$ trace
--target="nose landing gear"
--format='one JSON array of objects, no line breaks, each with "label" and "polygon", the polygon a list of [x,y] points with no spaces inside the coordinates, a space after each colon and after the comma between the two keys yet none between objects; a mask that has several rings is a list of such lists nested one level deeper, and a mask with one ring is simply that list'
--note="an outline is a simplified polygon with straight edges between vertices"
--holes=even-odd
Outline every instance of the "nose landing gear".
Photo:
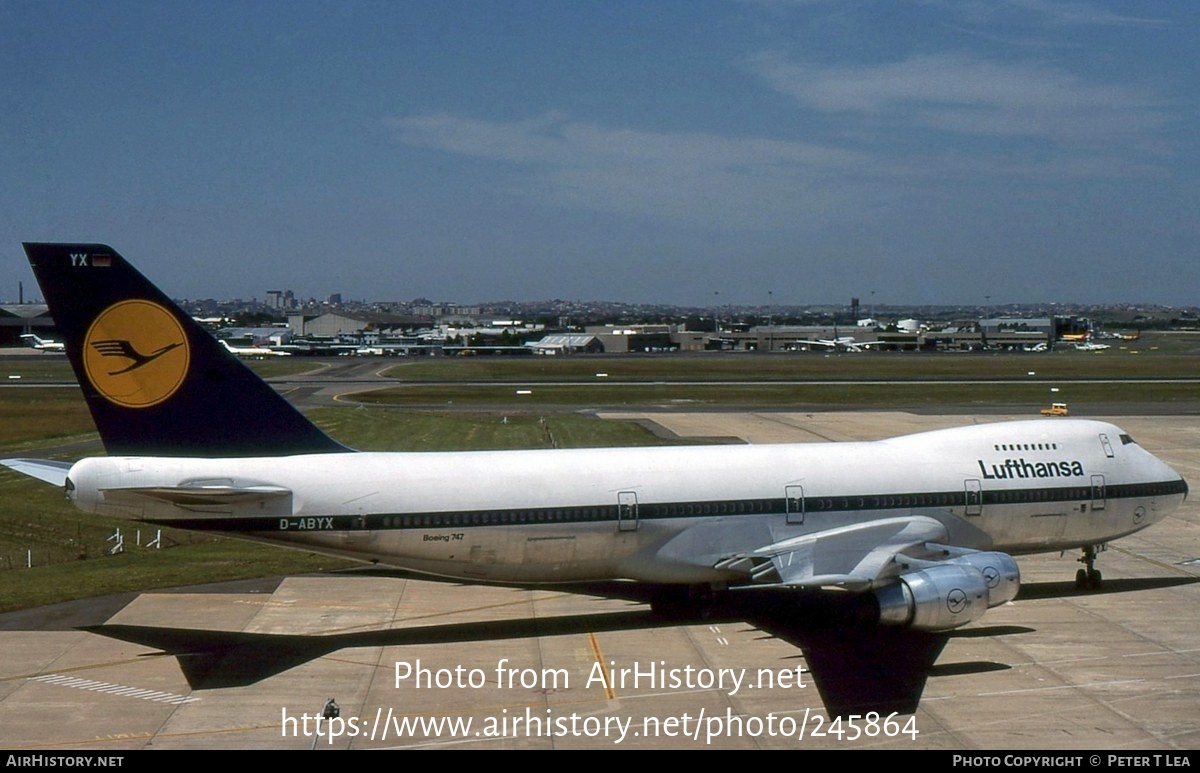
[{"label": "nose landing gear", "polygon": [[1085,564],[1086,568],[1082,568],[1077,571],[1075,579],[1075,589],[1080,590],[1099,590],[1102,584],[1102,576],[1100,571],[1096,569],[1094,565],[1097,554],[1102,546],[1090,545],[1083,547],[1083,555],[1076,561]]}]

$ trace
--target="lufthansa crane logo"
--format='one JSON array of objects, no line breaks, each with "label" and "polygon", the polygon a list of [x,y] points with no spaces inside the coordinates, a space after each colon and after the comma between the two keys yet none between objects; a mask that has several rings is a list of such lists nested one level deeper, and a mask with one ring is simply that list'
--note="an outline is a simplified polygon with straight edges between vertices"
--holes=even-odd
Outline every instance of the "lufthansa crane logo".
[{"label": "lufthansa crane logo", "polygon": [[185,380],[190,359],[190,351],[185,331],[174,315],[158,304],[144,300],[128,300],[111,305],[97,317],[88,330],[83,347],[83,362],[89,381],[109,401],[127,408],[145,408],[159,404],[173,395]]}]

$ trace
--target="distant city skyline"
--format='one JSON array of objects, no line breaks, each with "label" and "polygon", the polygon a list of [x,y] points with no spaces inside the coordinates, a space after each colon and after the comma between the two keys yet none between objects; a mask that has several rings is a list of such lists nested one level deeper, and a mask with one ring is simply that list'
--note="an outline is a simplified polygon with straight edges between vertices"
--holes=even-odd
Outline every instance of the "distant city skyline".
[{"label": "distant city skyline", "polygon": [[[491,308],[558,305],[577,306],[599,305],[604,306],[672,310],[683,312],[709,312],[717,308],[747,313],[762,310],[779,309],[800,313],[834,309],[851,310],[854,299],[859,301],[858,308],[864,314],[877,310],[886,314],[902,313],[924,308],[946,311],[957,308],[984,311],[988,309],[1019,311],[1025,309],[1068,314],[1094,309],[1179,311],[1186,316],[1200,314],[1200,302],[1185,304],[1136,303],[1128,302],[1076,303],[1065,301],[1026,302],[1016,301],[997,303],[986,301],[977,303],[915,304],[869,303],[857,298],[799,303],[774,300],[762,303],[735,304],[715,303],[689,305],[652,301],[638,302],[599,298],[500,298],[473,302],[448,299],[410,298],[344,298],[341,293],[326,293],[322,295],[301,296],[288,290],[269,290],[262,293],[241,293],[225,298],[217,298],[212,296],[174,297],[175,301],[184,305],[253,305],[276,311],[301,310],[317,306],[365,307],[370,306],[443,307],[450,312],[462,312]],[[35,292],[12,299],[0,295],[0,306],[23,304],[45,305],[34,283]],[[279,305],[272,296],[277,293],[290,298],[295,306]]]},{"label": "distant city skyline", "polygon": [[1147,304],[1121,304],[1015,303],[995,305],[958,304],[933,306],[913,305],[872,305],[833,302],[805,304],[686,306],[657,303],[636,303],[598,299],[510,299],[479,303],[460,303],[423,299],[349,299],[336,304],[315,298],[296,298],[298,305],[290,309],[277,308],[267,299],[249,297],[229,299],[178,299],[186,308],[252,306],[282,313],[321,312],[328,308],[353,310],[387,309],[420,316],[468,316],[549,314],[560,312],[594,319],[618,317],[626,313],[667,316],[712,316],[714,312],[731,315],[736,320],[773,315],[794,317],[856,314],[856,319],[879,318],[882,323],[921,313],[943,317],[957,313],[999,318],[1060,316],[1066,317],[1139,311],[1177,316],[1185,320],[1200,316],[1200,305],[1182,306]]},{"label": "distant city skyline", "polygon": [[19,244],[23,241],[93,241],[111,244],[173,296],[229,298],[254,288],[290,287],[300,297],[417,298],[472,304],[511,299],[591,299],[688,307],[794,305],[861,301],[896,306],[1031,303],[1196,305],[1200,300],[1199,5],[1087,0],[982,0],[972,3],[797,0],[604,2],[412,0],[402,3],[259,2],[250,4],[62,1],[0,5],[0,169],[0,296],[39,295]]}]

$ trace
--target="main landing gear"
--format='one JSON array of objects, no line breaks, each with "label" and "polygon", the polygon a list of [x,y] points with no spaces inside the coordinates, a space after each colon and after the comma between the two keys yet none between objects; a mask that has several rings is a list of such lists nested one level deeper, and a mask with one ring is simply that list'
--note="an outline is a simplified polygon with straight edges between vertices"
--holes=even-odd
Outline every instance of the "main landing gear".
[{"label": "main landing gear", "polygon": [[1088,545],[1083,547],[1083,554],[1077,561],[1086,565],[1086,569],[1082,568],[1077,571],[1075,579],[1075,589],[1080,590],[1099,590],[1102,584],[1102,576],[1100,571],[1096,569],[1094,565],[1098,550],[1098,546]]}]

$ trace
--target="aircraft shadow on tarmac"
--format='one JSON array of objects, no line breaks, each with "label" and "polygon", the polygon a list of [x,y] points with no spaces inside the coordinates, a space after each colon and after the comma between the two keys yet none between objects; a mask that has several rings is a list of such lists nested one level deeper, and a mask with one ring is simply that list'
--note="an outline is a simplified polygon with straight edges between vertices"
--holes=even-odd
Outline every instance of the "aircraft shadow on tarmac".
[{"label": "aircraft shadow on tarmac", "polygon": [[[792,592],[750,591],[727,595],[707,608],[704,622],[743,622],[799,648],[830,717],[877,712],[882,715],[915,713],[928,677],[958,676],[1009,669],[1003,663],[975,662],[934,665],[949,639],[1033,633],[1034,629],[1018,626],[985,626],[943,633],[932,633],[859,624],[861,597],[853,594],[799,594]],[[175,657],[193,690],[246,686],[339,650],[362,647],[395,647],[649,629],[695,624],[697,619],[665,618],[642,608],[628,611],[434,625],[399,629],[320,635],[265,634],[110,624],[83,627],[89,632],[150,647]],[[604,583],[558,589],[638,602],[647,601],[644,587],[621,583]],[[1175,586],[1197,580],[1167,578],[1107,582],[1099,594]],[[1076,595],[1071,583],[1036,583],[1022,588],[1022,598],[1045,598]]]},{"label": "aircraft shadow on tarmac", "polygon": [[[265,634],[110,624],[84,628],[89,632],[157,649],[176,657],[189,685],[196,690],[247,686],[317,658],[343,649],[465,642],[659,628],[683,625],[685,621],[665,620],[646,610],[438,625],[405,629],[326,635]],[[875,711],[882,714],[915,712],[928,674],[948,637],[889,629],[855,630],[758,619],[752,616],[727,617],[720,615],[707,618],[707,622],[746,622],[799,647],[804,652],[808,671],[831,717]]]},{"label": "aircraft shadow on tarmac", "polygon": [[1079,589],[1071,582],[1054,582],[1022,583],[1016,602],[1025,600],[1103,595],[1160,589],[1200,583],[1200,578],[1192,577],[1175,577],[1173,578],[1144,578],[1104,579],[1101,589],[1095,590]]}]

